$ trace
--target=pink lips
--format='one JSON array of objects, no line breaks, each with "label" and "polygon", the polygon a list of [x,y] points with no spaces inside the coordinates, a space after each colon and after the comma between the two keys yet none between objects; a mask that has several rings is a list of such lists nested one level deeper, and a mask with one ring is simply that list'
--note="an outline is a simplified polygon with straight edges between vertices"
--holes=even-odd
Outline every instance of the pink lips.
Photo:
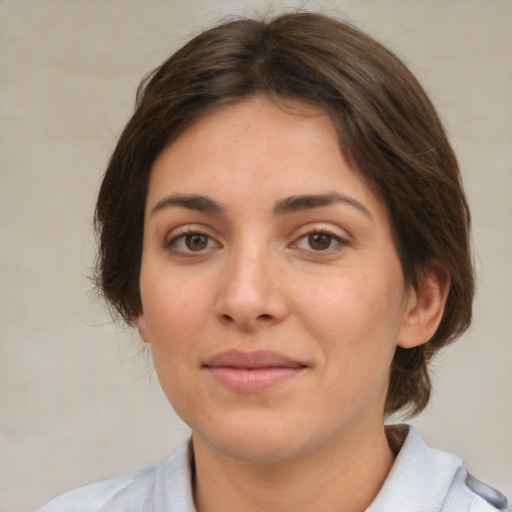
[{"label": "pink lips", "polygon": [[288,358],[280,354],[268,351],[246,352],[231,350],[213,356],[206,361],[203,366],[220,383],[231,390],[242,393],[253,393],[262,391],[299,375],[308,365]]}]

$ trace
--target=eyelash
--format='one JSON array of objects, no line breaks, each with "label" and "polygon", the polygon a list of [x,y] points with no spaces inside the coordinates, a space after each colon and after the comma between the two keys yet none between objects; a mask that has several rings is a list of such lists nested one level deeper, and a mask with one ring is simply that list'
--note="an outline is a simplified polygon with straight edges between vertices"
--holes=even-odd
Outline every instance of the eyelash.
[{"label": "eyelash", "polygon": [[[344,246],[348,245],[348,241],[337,234],[325,228],[319,229],[312,229],[300,235],[290,246],[299,250],[310,253],[316,256],[335,253],[342,249]],[[215,239],[201,230],[190,227],[184,229],[165,242],[164,248],[170,250],[173,254],[186,257],[191,257],[203,254],[206,249],[209,249],[212,241],[218,246],[220,245]],[[197,251],[176,248],[177,244],[180,240],[185,241],[187,237],[193,236],[204,237],[207,245],[203,248]],[[313,249],[307,239],[315,235],[323,235],[329,238],[329,245],[324,249]],[[300,242],[304,240],[309,244],[309,248],[303,248],[299,247]]]},{"label": "eyelash", "polygon": [[173,236],[169,239],[165,241],[164,248],[169,250],[173,254],[186,257],[192,257],[196,255],[200,254],[204,252],[204,250],[197,251],[180,249],[176,248],[178,242],[182,239],[185,241],[187,237],[197,236],[200,237],[204,237],[206,240],[207,247],[204,248],[206,249],[211,247],[208,247],[212,241],[219,245],[214,239],[214,238],[199,229],[195,229],[192,227],[188,227],[183,229],[178,233]]},{"label": "eyelash", "polygon": [[[318,229],[312,229],[303,234],[301,234],[291,246],[312,254],[312,255],[321,257],[325,255],[330,255],[339,251],[345,246],[348,245],[348,241],[332,231],[325,228]],[[323,235],[329,238],[329,246],[324,249],[319,249],[315,250],[311,245],[307,239],[315,235]],[[304,240],[309,245],[309,249],[302,249],[299,247],[299,243]]]}]

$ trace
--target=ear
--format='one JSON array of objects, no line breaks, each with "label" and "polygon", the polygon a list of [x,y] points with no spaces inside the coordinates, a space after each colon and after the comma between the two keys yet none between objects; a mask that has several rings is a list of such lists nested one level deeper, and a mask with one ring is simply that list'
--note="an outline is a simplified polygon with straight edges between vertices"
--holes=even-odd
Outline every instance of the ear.
[{"label": "ear", "polygon": [[141,340],[146,343],[149,343],[149,336],[148,329],[145,317],[143,313],[141,313],[137,319],[137,327]]},{"label": "ear", "polygon": [[434,335],[442,319],[450,286],[450,279],[446,272],[437,270],[430,270],[422,275],[419,285],[416,288],[411,286],[409,293],[402,323],[399,333],[397,345],[403,348],[411,348],[428,342]]}]

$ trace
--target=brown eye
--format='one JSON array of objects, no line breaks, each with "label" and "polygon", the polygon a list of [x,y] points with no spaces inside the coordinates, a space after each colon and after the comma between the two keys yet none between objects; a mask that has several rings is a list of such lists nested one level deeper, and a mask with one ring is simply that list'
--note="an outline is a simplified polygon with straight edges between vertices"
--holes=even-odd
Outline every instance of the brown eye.
[{"label": "brown eye", "polygon": [[192,234],[190,235],[186,235],[184,241],[187,248],[191,251],[200,251],[206,248],[208,244],[208,237],[204,235],[198,234]]},{"label": "brown eye", "polygon": [[165,249],[167,250],[173,255],[177,257],[191,257],[209,254],[212,250],[221,248],[221,245],[215,239],[208,235],[200,232],[191,231],[187,231],[170,238],[166,243],[165,241]]},{"label": "brown eye", "polygon": [[313,233],[308,236],[308,243],[312,250],[319,251],[324,250],[330,248],[333,238],[331,235],[324,233]]}]

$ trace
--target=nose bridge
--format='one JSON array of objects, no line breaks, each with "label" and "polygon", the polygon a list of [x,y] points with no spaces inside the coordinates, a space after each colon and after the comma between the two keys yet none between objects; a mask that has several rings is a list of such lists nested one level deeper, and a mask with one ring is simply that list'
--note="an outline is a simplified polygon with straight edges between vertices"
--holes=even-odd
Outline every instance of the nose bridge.
[{"label": "nose bridge", "polygon": [[233,246],[227,259],[225,272],[222,277],[221,287],[217,304],[217,313],[225,321],[232,322],[245,329],[251,329],[262,323],[277,322],[285,316],[287,311],[286,299],[279,285],[278,272],[278,265],[269,245],[260,239],[246,237]]}]

